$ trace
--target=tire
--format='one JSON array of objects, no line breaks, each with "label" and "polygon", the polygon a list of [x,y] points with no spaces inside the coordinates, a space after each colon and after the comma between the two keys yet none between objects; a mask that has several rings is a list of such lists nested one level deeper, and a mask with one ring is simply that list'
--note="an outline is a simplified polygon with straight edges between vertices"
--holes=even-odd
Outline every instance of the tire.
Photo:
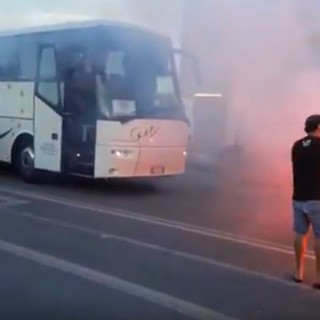
[{"label": "tire", "polygon": [[28,183],[38,183],[39,181],[39,176],[38,172],[34,167],[34,150],[32,145],[30,144],[22,144],[20,148],[18,148],[15,161],[16,161],[16,166],[18,173],[22,179],[24,181]]}]

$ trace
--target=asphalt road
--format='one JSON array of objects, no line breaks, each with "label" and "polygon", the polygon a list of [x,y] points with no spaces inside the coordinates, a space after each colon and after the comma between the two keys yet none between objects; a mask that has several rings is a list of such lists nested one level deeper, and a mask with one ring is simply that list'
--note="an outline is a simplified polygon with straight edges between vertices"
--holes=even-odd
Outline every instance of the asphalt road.
[{"label": "asphalt road", "polygon": [[185,176],[149,182],[140,181],[94,182],[75,179],[50,178],[47,183],[37,186],[26,185],[6,170],[0,170],[0,319],[111,319],[165,319],[265,320],[278,319],[320,319],[320,293],[312,290],[314,259],[310,252],[307,257],[307,283],[300,286],[290,282],[288,275],[293,266],[293,254],[291,248],[290,214],[286,191],[274,188],[222,182],[221,172],[207,172],[191,168]]}]

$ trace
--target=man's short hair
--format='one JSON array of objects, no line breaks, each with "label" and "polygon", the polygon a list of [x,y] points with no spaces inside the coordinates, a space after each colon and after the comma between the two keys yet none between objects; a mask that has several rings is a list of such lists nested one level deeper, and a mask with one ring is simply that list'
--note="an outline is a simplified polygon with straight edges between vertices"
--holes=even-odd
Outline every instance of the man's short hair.
[{"label": "man's short hair", "polygon": [[307,134],[312,133],[317,130],[320,125],[320,115],[312,115],[308,117],[305,122],[305,129],[304,129]]}]

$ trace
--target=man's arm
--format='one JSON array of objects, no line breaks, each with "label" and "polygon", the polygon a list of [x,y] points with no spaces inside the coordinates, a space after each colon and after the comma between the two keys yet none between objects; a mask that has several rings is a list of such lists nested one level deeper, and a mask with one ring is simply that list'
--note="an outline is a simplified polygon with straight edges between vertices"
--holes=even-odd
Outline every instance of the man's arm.
[{"label": "man's arm", "polygon": [[295,142],[291,148],[291,163],[295,162],[294,161],[295,155],[296,144]]},{"label": "man's arm", "polygon": [[95,75],[90,73],[88,74],[76,72],[74,75],[73,80],[73,88],[81,94],[86,94],[91,95],[95,93],[95,79],[96,81]]}]

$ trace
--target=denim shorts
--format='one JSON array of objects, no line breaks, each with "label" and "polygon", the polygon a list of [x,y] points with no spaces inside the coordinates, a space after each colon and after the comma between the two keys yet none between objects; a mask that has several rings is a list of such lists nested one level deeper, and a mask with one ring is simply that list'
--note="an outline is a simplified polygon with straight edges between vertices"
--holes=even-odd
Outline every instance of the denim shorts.
[{"label": "denim shorts", "polygon": [[298,234],[303,235],[307,234],[311,226],[313,230],[316,237],[320,239],[320,201],[293,201],[294,221],[294,231]]}]

